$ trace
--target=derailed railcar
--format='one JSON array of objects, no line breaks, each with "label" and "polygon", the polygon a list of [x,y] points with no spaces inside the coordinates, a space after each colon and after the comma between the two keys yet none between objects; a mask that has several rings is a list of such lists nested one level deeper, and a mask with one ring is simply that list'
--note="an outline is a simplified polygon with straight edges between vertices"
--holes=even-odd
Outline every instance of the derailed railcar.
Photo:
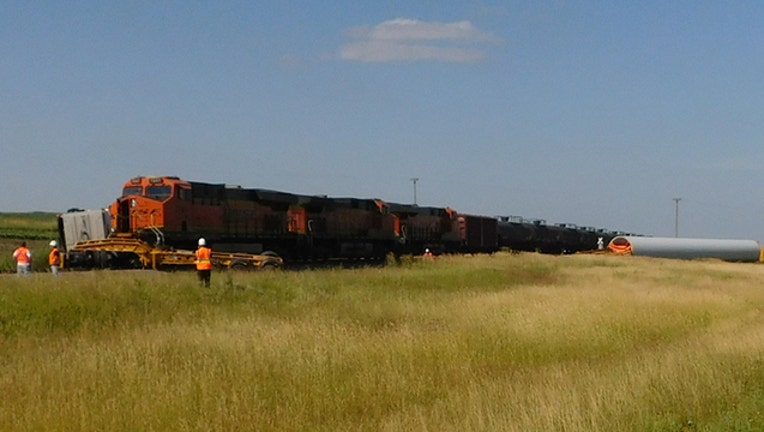
[{"label": "derailed railcar", "polygon": [[57,220],[59,236],[59,245],[62,250],[71,249],[77,242],[89,240],[97,240],[107,238],[110,233],[110,213],[106,210],[85,210],[73,209],[65,213],[58,215]]},{"label": "derailed railcar", "polygon": [[84,267],[90,268],[97,267],[107,267],[115,258],[111,253],[100,251],[81,251],[75,249],[75,245],[84,241],[94,241],[106,239],[110,234],[111,217],[108,211],[104,209],[96,210],[87,210],[73,209],[57,216],[58,233],[58,241],[59,249],[63,256],[64,265],[71,268]]}]

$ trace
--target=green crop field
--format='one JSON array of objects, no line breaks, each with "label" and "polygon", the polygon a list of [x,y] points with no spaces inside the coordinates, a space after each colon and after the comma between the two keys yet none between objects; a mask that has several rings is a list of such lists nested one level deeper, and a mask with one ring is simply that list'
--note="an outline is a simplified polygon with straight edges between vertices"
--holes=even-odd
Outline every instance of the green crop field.
[{"label": "green crop field", "polygon": [[241,430],[328,431],[764,431],[764,266],[706,261],[680,261],[598,255],[554,256],[498,253],[492,256],[441,257],[432,263],[413,259],[383,268],[239,273],[215,272],[211,289],[198,288],[193,272],[125,271],[64,272],[59,278],[41,272],[27,277],[0,275],[0,430],[219,431]]},{"label": "green crop field", "polygon": [[56,213],[34,212],[28,213],[0,213],[0,273],[16,271],[15,265],[12,259],[12,252],[23,240],[27,243],[33,254],[33,271],[42,271],[47,270],[47,255],[49,251],[48,242],[57,238],[57,217]]},{"label": "green crop field", "polygon": [[56,235],[57,227],[56,214],[52,213],[38,212],[31,212],[29,213],[0,213],[0,238],[44,239]]}]

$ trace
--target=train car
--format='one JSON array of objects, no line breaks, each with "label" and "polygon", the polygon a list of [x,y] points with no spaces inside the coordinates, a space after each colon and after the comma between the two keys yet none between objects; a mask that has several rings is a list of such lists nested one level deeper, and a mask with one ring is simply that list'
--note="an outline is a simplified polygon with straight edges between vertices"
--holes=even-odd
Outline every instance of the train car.
[{"label": "train car", "polygon": [[512,251],[536,251],[536,230],[534,224],[519,216],[503,216],[498,218],[497,222],[498,242],[498,246]]},{"label": "train car", "polygon": [[537,219],[532,221],[534,228],[534,242],[536,252],[551,254],[558,254],[562,253],[561,240],[562,229],[557,226],[548,224],[544,219]]},{"label": "train car", "polygon": [[604,250],[610,239],[610,237],[606,238],[599,235],[596,228],[592,227],[579,227],[580,235],[580,247],[573,252]]},{"label": "train car", "polygon": [[302,249],[324,258],[366,258],[381,259],[394,249],[399,237],[399,223],[396,217],[390,213],[387,204],[380,200],[349,198],[331,198],[319,197],[310,199],[297,205],[304,211],[303,223],[298,222],[292,223],[303,236],[307,247]]},{"label": "train car", "polygon": [[397,254],[421,254],[427,249],[437,255],[458,249],[462,243],[462,237],[459,231],[457,213],[448,207],[422,207],[415,205],[407,204],[389,203],[389,210],[398,219],[400,226],[400,240],[397,249]]},{"label": "train car", "polygon": [[71,209],[66,212],[57,216],[58,234],[58,243],[60,251],[63,255],[64,260],[62,267],[71,268],[85,268],[108,267],[113,260],[113,255],[100,251],[80,252],[74,251],[76,244],[85,241],[96,241],[109,238],[111,219],[108,211],[104,209],[94,210]]},{"label": "train car", "polygon": [[582,244],[581,232],[575,224],[567,223],[559,223],[554,225],[559,232],[557,248],[561,254],[569,254],[581,250]]},{"label": "train car", "polygon": [[457,250],[452,251],[458,253],[492,253],[498,251],[498,222],[496,218],[476,215],[458,214],[457,219],[461,242]]}]

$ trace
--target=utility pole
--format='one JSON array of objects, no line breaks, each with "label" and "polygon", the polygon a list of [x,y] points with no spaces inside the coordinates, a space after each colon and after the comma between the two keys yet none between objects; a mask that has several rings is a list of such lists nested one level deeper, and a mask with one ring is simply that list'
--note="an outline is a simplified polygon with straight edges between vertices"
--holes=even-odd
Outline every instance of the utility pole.
[{"label": "utility pole", "polygon": [[414,205],[417,205],[417,191],[416,184],[419,179],[418,177],[414,177],[410,179],[412,181],[413,185],[413,189],[414,195],[413,194],[414,199],[413,201]]},{"label": "utility pole", "polygon": [[676,197],[678,198],[672,198],[675,203],[675,237],[678,238],[679,230],[679,202],[680,202],[682,198]]}]

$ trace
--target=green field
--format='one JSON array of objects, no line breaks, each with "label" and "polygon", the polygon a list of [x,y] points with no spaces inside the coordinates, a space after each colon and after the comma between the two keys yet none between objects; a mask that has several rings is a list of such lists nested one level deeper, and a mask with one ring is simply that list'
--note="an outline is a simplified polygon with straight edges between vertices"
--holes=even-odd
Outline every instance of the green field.
[{"label": "green field", "polygon": [[764,426],[764,269],[760,264],[736,264],[711,261],[693,262],[596,255],[552,256],[501,253],[491,256],[442,257],[432,263],[409,259],[401,265],[367,269],[248,273],[214,273],[212,289],[198,288],[193,272],[161,273],[150,271],[64,273],[59,279],[43,272],[27,277],[0,275],[0,430],[339,431],[762,431]]},{"label": "green field", "polygon": [[50,250],[48,243],[58,237],[56,213],[34,212],[29,213],[0,213],[0,273],[15,272],[16,267],[12,257],[13,250],[19,246],[20,242],[25,241],[31,249],[33,256],[33,268],[34,272],[47,270],[47,255]]},{"label": "green field", "polygon": [[56,235],[57,228],[56,213],[34,212],[28,213],[0,213],[0,238],[22,238],[27,240],[36,239],[45,239]]}]

